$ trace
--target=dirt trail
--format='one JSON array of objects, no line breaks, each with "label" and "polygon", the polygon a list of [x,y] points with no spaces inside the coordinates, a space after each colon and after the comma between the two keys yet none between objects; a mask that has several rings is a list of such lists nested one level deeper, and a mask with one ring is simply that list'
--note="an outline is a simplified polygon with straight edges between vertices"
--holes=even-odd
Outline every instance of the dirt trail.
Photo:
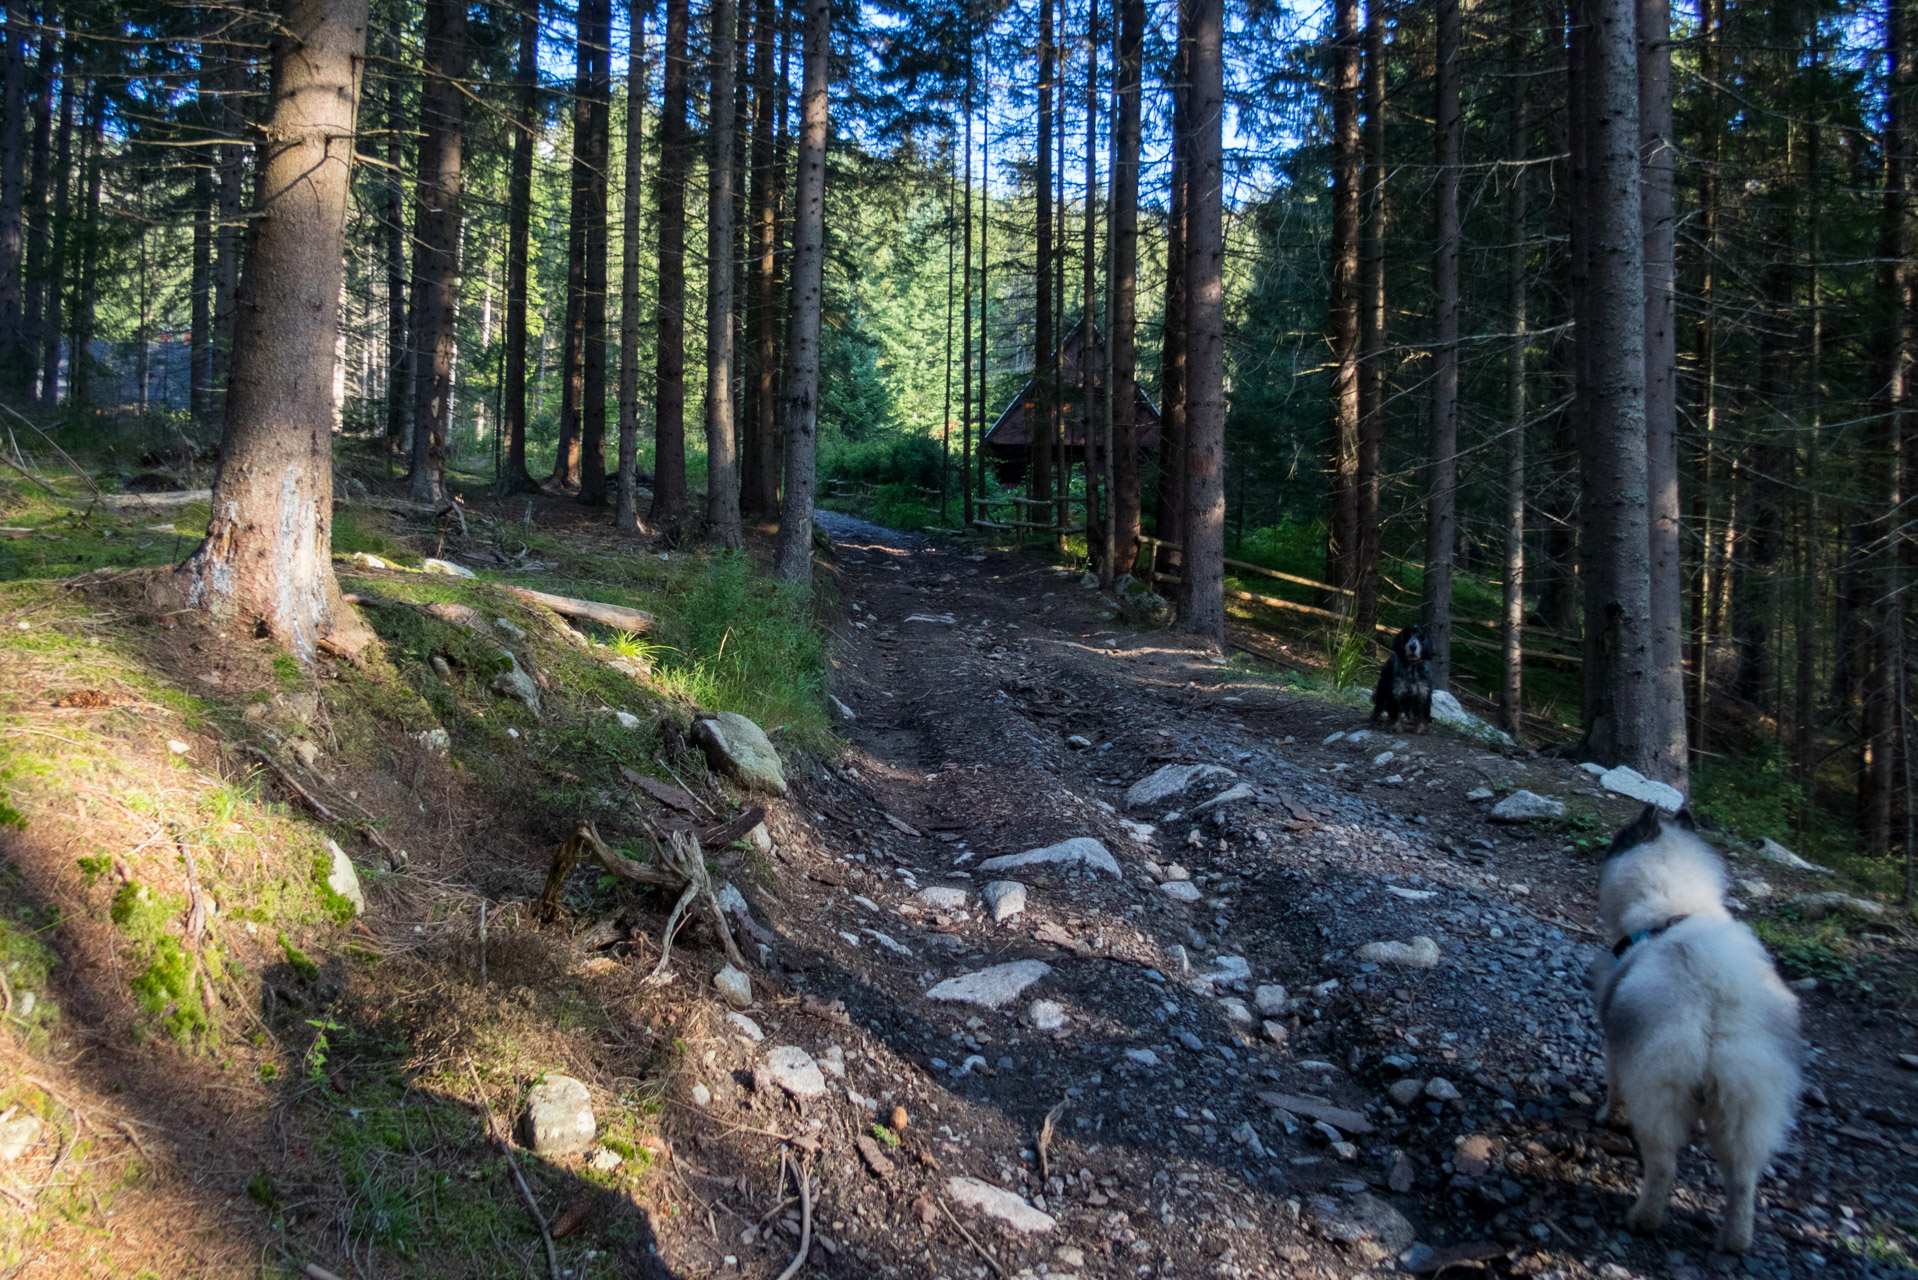
[{"label": "dirt trail", "polygon": [[[1529,788],[1616,823],[1638,806],[1597,792],[1590,774],[1438,730],[1426,737],[1362,736],[1364,713],[1242,676],[1171,634],[1127,631],[1076,577],[1019,554],[974,555],[830,516],[845,609],[835,689],[852,747],[775,825],[779,856],[797,871],[762,908],[784,934],[775,950],[810,1010],[842,1002],[851,1028],[795,1017],[765,1030],[832,1059],[841,1108],[911,1109],[908,1140],[883,1184],[850,1156],[828,1157],[832,1256],[845,1274],[986,1274],[981,1257],[949,1229],[934,1203],[963,1175],[1018,1192],[1057,1226],[1023,1235],[973,1217],[969,1227],[1002,1266],[1109,1275],[1348,1275],[1404,1257],[1423,1271],[1458,1259],[1515,1275],[1891,1272],[1918,1225],[1907,1081],[1894,1056],[1913,1047],[1905,1019],[1820,990],[1806,996],[1817,1107],[1762,1189],[1760,1245],[1748,1260],[1711,1257],[1716,1177],[1700,1149],[1687,1153],[1672,1222],[1656,1241],[1621,1234],[1638,1167],[1629,1140],[1590,1123],[1602,1076],[1585,988],[1595,863],[1558,830],[1490,826],[1475,788]],[[939,998],[946,980],[1018,962],[1043,975],[995,1009]],[[1227,767],[1185,795],[1126,810],[1126,789],[1169,762]],[[1120,871],[1055,863],[992,871],[980,863],[1077,838],[1098,840]],[[1429,969],[1361,961],[1364,943],[1435,941],[1440,959]],[[1000,878],[1025,885],[1024,912],[996,924],[978,892]],[[1741,861],[1733,874],[1791,889],[1777,867]],[[716,1109],[765,1105],[722,1084]],[[1191,878],[1170,896],[1148,864]],[[1057,1136],[1039,1152],[1048,1113],[1059,1106]]]}]

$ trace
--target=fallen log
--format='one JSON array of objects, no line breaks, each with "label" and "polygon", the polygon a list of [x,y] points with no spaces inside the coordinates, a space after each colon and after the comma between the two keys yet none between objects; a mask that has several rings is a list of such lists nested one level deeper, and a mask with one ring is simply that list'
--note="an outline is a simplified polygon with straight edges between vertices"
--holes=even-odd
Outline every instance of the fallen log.
[{"label": "fallen log", "polygon": [[168,507],[211,502],[212,489],[195,489],[152,493],[103,494],[98,497],[99,503],[108,509],[117,511],[145,507]]},{"label": "fallen log", "polygon": [[650,632],[656,624],[653,615],[627,607],[565,597],[511,584],[497,584],[505,591],[523,600],[568,617],[582,618],[616,629],[636,633]]}]

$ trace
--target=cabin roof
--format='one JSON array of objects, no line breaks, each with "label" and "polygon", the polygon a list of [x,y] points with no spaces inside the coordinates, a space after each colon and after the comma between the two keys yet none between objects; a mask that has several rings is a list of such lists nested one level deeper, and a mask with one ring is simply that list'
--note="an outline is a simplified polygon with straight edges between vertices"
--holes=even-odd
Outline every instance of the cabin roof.
[{"label": "cabin roof", "polygon": [[[1084,427],[1078,413],[1080,370],[1090,351],[1091,379],[1095,396],[1103,392],[1104,344],[1095,330],[1089,345],[1083,320],[1070,331],[1060,349],[1061,382],[1066,411],[1062,416],[1066,449],[1079,452],[1085,448]],[[1037,378],[1030,380],[1004,408],[982,442],[989,451],[999,456],[1015,456],[1029,451],[1033,435],[1032,420],[1037,408]],[[1156,449],[1159,443],[1161,420],[1158,411],[1135,382],[1135,418],[1139,448]]]}]

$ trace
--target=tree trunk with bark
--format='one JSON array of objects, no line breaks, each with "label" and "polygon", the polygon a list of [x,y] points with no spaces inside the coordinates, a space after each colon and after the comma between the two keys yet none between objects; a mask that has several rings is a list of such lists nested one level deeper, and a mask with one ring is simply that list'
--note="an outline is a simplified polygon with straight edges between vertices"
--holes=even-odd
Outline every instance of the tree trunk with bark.
[{"label": "tree trunk with bark", "polygon": [[1528,145],[1524,82],[1518,79],[1525,61],[1523,28],[1514,27],[1511,66],[1517,88],[1512,94],[1508,131],[1508,154],[1511,170],[1507,209],[1507,295],[1511,335],[1507,344],[1506,390],[1505,547],[1501,618],[1501,682],[1498,706],[1500,728],[1517,739],[1521,734],[1525,553],[1526,449],[1528,313],[1527,284],[1528,252],[1526,180]]},{"label": "tree trunk with bark", "polygon": [[1365,47],[1362,87],[1364,164],[1360,197],[1359,330],[1356,545],[1351,587],[1355,592],[1352,607],[1353,631],[1362,636],[1371,636],[1378,615],[1381,542],[1381,467],[1385,429],[1384,396],[1387,328],[1385,242],[1387,216],[1385,111],[1388,80],[1385,46],[1387,0],[1369,0],[1366,6]]},{"label": "tree trunk with bark", "polygon": [[[1053,305],[1053,123],[1054,33],[1053,0],[1039,0],[1039,30],[1037,52],[1037,137],[1034,176],[1035,214],[1033,387],[1028,464],[1028,498],[1039,500],[1052,498],[1052,461],[1056,434],[1052,371],[1055,340]],[[1046,524],[1048,508],[1030,507],[1026,519]]]},{"label": "tree trunk with bark", "polygon": [[248,147],[244,98],[250,66],[245,54],[230,52],[223,58],[219,77],[218,102],[220,125],[218,206],[215,235],[214,329],[210,391],[214,411],[219,411],[227,385],[237,319],[235,303],[246,236],[245,163]]},{"label": "tree trunk with bark", "polygon": [[684,370],[686,121],[688,86],[688,0],[667,0],[662,109],[659,131],[657,324],[654,417],[656,439],[654,497],[650,512],[650,522],[669,535],[676,533],[689,513],[684,438],[685,374]]},{"label": "tree trunk with bark", "polygon": [[752,412],[747,423],[741,490],[741,513],[763,518],[777,514],[779,502],[779,442],[776,432],[777,415],[779,306],[778,239],[780,191],[774,121],[776,96],[775,67],[778,39],[778,10],[774,0],[757,0],[752,61],[754,104],[749,162],[752,178],[750,222],[750,275],[747,310],[751,339]]},{"label": "tree trunk with bark", "polygon": [[42,328],[43,344],[40,405],[45,411],[56,408],[59,396],[59,372],[64,334],[63,318],[65,289],[70,263],[68,221],[70,200],[73,99],[76,87],[75,59],[69,48],[62,51],[59,121],[51,181],[52,189],[46,296]]},{"label": "tree trunk with bark", "polygon": [[829,114],[828,83],[831,26],[828,0],[806,0],[800,125],[798,143],[791,281],[791,309],[786,358],[786,490],[777,539],[775,573],[783,580],[809,588],[812,580],[812,544],[824,237],[824,191]]},{"label": "tree trunk with bark", "polygon": [[[1179,575],[1183,558],[1179,546],[1184,535],[1186,503],[1186,407],[1187,327],[1185,249],[1189,187],[1188,135],[1190,74],[1189,42],[1181,36],[1171,63],[1173,112],[1166,240],[1166,275],[1161,350],[1161,443],[1156,528],[1159,539],[1173,546],[1159,546],[1155,564],[1158,572]],[[1179,0],[1179,28],[1182,33],[1190,26],[1184,16],[1185,0]]]},{"label": "tree trunk with bark", "polygon": [[1356,585],[1356,545],[1358,533],[1359,389],[1360,326],[1359,265],[1361,146],[1359,111],[1361,64],[1359,0],[1339,0],[1335,3],[1331,77],[1333,150],[1328,333],[1331,386],[1326,577],[1331,586],[1349,590]]},{"label": "tree trunk with bark", "polygon": [[1117,73],[1117,118],[1113,149],[1111,230],[1110,333],[1112,375],[1109,394],[1112,430],[1113,573],[1131,572],[1137,563],[1142,527],[1142,483],[1137,431],[1137,334],[1138,206],[1145,6],[1143,0],[1120,0],[1115,65]]},{"label": "tree trunk with bark", "polygon": [[581,357],[579,502],[589,505],[603,505],[608,495],[605,447],[607,428],[607,361],[608,209],[611,81],[610,62],[611,0],[582,0],[578,7],[578,38],[584,86],[578,123],[584,125],[584,137],[575,139],[584,184],[575,193],[584,197],[582,221],[582,290],[580,299]]},{"label": "tree trunk with bark", "polygon": [[531,493],[539,490],[526,465],[527,408],[526,404],[527,314],[533,154],[537,143],[539,0],[521,0],[526,6],[519,15],[517,62],[513,122],[513,144],[508,183],[508,225],[505,335],[503,370],[502,408],[505,455],[502,483],[508,493]]},{"label": "tree trunk with bark", "polygon": [[973,134],[974,62],[969,30],[963,108],[964,136],[963,157],[964,169],[962,211],[962,307],[960,358],[962,449],[960,463],[962,498],[962,528],[970,533],[974,519],[974,493],[971,468],[973,432],[972,330],[973,192],[972,138]]},{"label": "tree trunk with bark", "polygon": [[1224,381],[1223,208],[1223,0],[1188,0],[1190,20],[1189,174],[1188,213],[1185,240],[1186,315],[1188,339],[1185,512],[1178,618],[1180,628],[1224,645],[1224,516],[1223,461],[1226,406]]},{"label": "tree trunk with bark", "polygon": [[331,392],[357,99],[367,24],[367,0],[289,0],[274,29],[270,150],[263,159],[260,206],[239,299],[249,322],[236,331],[219,472],[214,486],[207,537],[173,578],[188,603],[216,625],[254,627],[302,659],[311,659],[323,642],[355,650],[365,637],[364,627],[341,599],[331,566],[332,436]]},{"label": "tree trunk with bark", "polygon": [[[385,199],[384,251],[388,330],[385,447],[389,460],[401,448],[411,407],[412,372],[415,364],[409,341],[409,327],[404,176],[404,140],[407,133],[400,76],[389,75],[384,111],[387,133],[386,170],[381,176]],[[388,28],[384,42],[388,58],[397,66],[402,55],[397,25]]]},{"label": "tree trunk with bark", "polygon": [[422,140],[419,163],[418,197],[424,215],[414,287],[419,301],[415,348],[418,361],[414,403],[409,495],[415,502],[436,503],[442,496],[446,447],[443,426],[452,389],[460,267],[464,97],[461,84],[466,72],[466,10],[463,0],[427,0],[427,29],[422,76]]},{"label": "tree trunk with bark", "polygon": [[707,518],[709,538],[722,547],[737,548],[742,541],[736,432],[734,298],[734,190],[735,39],[737,19],[736,0],[713,0],[711,23],[711,58],[707,144],[707,305],[705,427],[707,450]]},{"label": "tree trunk with bark", "polygon": [[[44,331],[45,299],[49,288],[47,251],[49,242],[47,187],[50,162],[54,93],[59,74],[58,42],[50,25],[41,32],[37,60],[37,89],[34,106],[34,128],[31,146],[30,169],[25,196],[25,289],[23,329],[27,346],[26,359],[34,390],[22,403],[36,403]],[[196,185],[194,203],[197,236],[204,206]],[[205,170],[196,165],[196,178]]]},{"label": "tree trunk with bark", "polygon": [[0,395],[10,404],[23,403],[31,385],[35,361],[25,324],[26,281],[25,186],[28,141],[25,127],[27,70],[24,50],[26,19],[23,0],[6,0],[0,7],[0,17],[5,19],[4,41],[0,43]]},{"label": "tree trunk with bark", "polygon": [[625,148],[618,407],[619,432],[615,527],[627,532],[641,531],[637,502],[639,419],[639,267],[644,205],[641,196],[646,88],[645,8],[639,2],[629,5],[631,32],[630,37]]},{"label": "tree trunk with bark", "polygon": [[1456,535],[1460,283],[1459,278],[1460,221],[1459,198],[1462,125],[1460,98],[1461,58],[1461,0],[1438,0],[1436,14],[1434,257],[1434,287],[1432,403],[1426,465],[1428,469],[1421,611],[1431,651],[1432,683],[1435,689],[1449,689],[1453,572]]}]

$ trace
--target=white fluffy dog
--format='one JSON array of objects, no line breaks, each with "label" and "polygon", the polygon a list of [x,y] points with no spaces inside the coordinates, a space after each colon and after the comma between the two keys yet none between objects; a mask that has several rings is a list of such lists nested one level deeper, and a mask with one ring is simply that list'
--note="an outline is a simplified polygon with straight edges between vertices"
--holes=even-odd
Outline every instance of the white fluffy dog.
[{"label": "white fluffy dog", "polygon": [[1801,1088],[1797,1002],[1751,929],[1731,918],[1724,904],[1725,874],[1721,860],[1695,833],[1688,812],[1666,820],[1651,806],[1615,839],[1600,878],[1600,922],[1614,951],[1594,966],[1594,991],[1605,1044],[1609,1090],[1607,1108],[1624,1104],[1643,1160],[1643,1188],[1627,1220],[1634,1231],[1656,1231],[1662,1223],[1675,1177],[1677,1156],[1702,1119],[1725,1184],[1727,1198],[1717,1247],[1741,1253],[1751,1245],[1757,1179],[1788,1134]]}]

